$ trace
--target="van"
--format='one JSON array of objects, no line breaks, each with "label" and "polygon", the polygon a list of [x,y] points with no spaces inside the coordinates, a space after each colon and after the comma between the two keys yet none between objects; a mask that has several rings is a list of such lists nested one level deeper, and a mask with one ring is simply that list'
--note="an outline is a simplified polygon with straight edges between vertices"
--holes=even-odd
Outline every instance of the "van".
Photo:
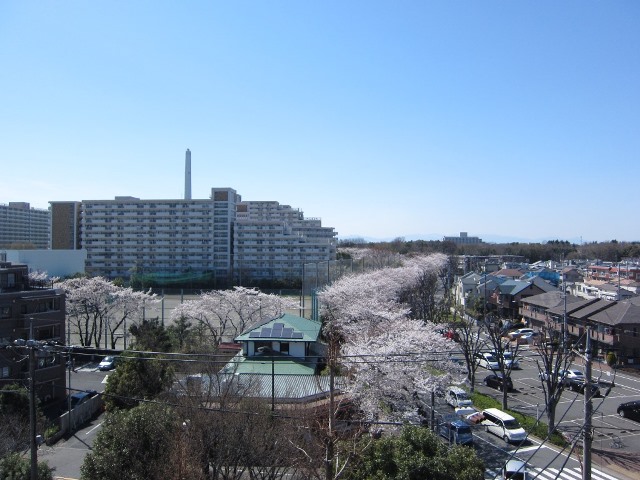
[{"label": "van", "polygon": [[499,437],[503,438],[505,442],[520,442],[526,439],[527,434],[516,419],[510,415],[496,408],[489,408],[482,411],[483,421],[480,423],[485,426],[487,431]]},{"label": "van", "polygon": [[472,405],[472,402],[465,390],[459,387],[455,386],[450,386],[447,390],[445,395],[445,399],[446,403],[455,408],[457,407],[470,406]]},{"label": "van", "polygon": [[469,423],[454,416],[445,418],[438,424],[438,433],[445,438],[451,443],[465,445],[473,445],[473,436]]}]

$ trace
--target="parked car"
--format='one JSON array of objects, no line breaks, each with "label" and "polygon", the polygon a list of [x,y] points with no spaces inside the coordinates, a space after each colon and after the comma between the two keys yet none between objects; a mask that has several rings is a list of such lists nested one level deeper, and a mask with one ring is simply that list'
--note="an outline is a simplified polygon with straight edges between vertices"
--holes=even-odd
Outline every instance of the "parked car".
[{"label": "parked car", "polygon": [[[584,379],[572,378],[564,378],[563,381],[565,388],[578,393],[584,394],[586,389],[587,384]],[[598,385],[592,382],[588,384],[591,392],[591,397],[600,397],[601,393]]]},{"label": "parked car", "polygon": [[526,432],[515,418],[508,414],[496,408],[489,408],[482,411],[482,413],[484,420],[480,423],[485,426],[487,431],[504,439],[506,443],[515,442],[520,442],[525,440],[527,436]]},{"label": "parked car", "polygon": [[620,416],[624,418],[628,418],[633,420],[640,421],[640,401],[630,401],[632,402],[621,403],[617,408],[617,412]]},{"label": "parked car", "polygon": [[459,418],[446,418],[438,424],[438,433],[445,438],[451,443],[465,445],[469,445],[473,444],[473,437],[470,425],[465,421]]},{"label": "parked car", "polygon": [[560,370],[559,372],[559,376],[564,379],[570,380],[571,379],[575,379],[584,381],[585,377],[583,372],[581,370],[573,369],[568,369],[566,370]]},{"label": "parked car", "polygon": [[519,336],[516,340],[519,345],[530,344],[534,344],[539,343],[540,335],[538,332],[529,332],[523,334]]},{"label": "parked car", "polygon": [[[519,361],[515,355],[511,352],[507,351],[502,353],[503,363],[506,369],[519,369],[520,367]],[[494,358],[498,356],[496,352],[492,352]]]},{"label": "parked car", "polygon": [[[70,396],[71,406],[71,410],[78,406],[83,404],[89,400],[89,399],[98,394],[98,392],[94,390],[89,390],[85,391],[81,391],[74,393]],[[69,396],[67,398],[62,406],[63,410],[66,411],[69,405]]]},{"label": "parked car", "polygon": [[510,377],[503,377],[501,374],[498,373],[486,376],[483,382],[486,386],[502,391],[506,388],[508,392],[513,390],[513,385],[512,381]]},{"label": "parked car", "polygon": [[501,471],[501,479],[506,480],[527,480],[528,476],[526,467],[526,463],[519,460],[513,459],[506,462]]},{"label": "parked car", "polygon": [[455,408],[456,407],[469,406],[473,404],[468,394],[465,390],[460,387],[454,386],[449,386],[445,394],[445,399],[446,403]]},{"label": "parked car", "polygon": [[529,328],[520,328],[509,333],[509,337],[511,340],[515,340],[522,336],[523,335],[529,333],[535,333],[533,329]]},{"label": "parked car", "polygon": [[116,357],[112,356],[107,356],[99,363],[98,368],[101,371],[108,371],[114,369],[116,366]]},{"label": "parked car", "polygon": [[478,365],[484,368],[491,370],[495,370],[499,369],[499,365],[497,360],[492,354],[487,352],[477,353],[475,355],[477,359]]}]

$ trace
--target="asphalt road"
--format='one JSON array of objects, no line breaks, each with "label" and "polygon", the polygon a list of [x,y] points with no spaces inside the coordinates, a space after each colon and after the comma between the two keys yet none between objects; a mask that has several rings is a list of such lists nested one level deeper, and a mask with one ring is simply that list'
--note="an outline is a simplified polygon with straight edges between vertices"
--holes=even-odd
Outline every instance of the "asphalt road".
[{"label": "asphalt road", "polygon": [[[640,457],[640,424],[617,415],[616,410],[620,403],[640,398],[640,377],[622,373],[613,374],[608,368],[599,369],[596,365],[593,370],[593,377],[601,379],[603,393],[609,383],[616,384],[606,398],[594,398],[593,403],[593,419],[594,435],[593,448],[611,453],[622,452]],[[538,439],[531,439],[518,448],[488,434],[481,427],[475,429],[477,448],[488,467],[487,478],[495,478],[504,462],[512,457],[526,461],[530,468],[530,479],[570,479],[577,480],[581,478],[580,464],[575,455],[567,458],[567,451],[562,452],[556,447],[546,443],[542,445]],[[522,368],[511,373],[515,391],[508,393],[509,408],[531,416],[539,415],[546,424],[544,397],[538,375],[536,352],[525,347],[519,352]],[[580,429],[584,421],[584,396],[580,393],[565,391],[557,410],[556,418],[559,430],[569,435],[575,435]],[[610,465],[600,462],[601,457],[594,456],[592,475],[593,480],[633,479],[640,478],[640,462],[637,470],[611,470]],[[481,381],[491,372],[479,367],[476,373],[476,391],[488,394],[501,401],[503,393],[484,386]],[[583,370],[583,366],[577,363],[573,367]]]},{"label": "asphalt road", "polygon": [[[40,446],[38,454],[39,461],[45,461],[54,469],[54,479],[80,479],[80,468],[88,451],[90,451],[94,440],[101,426],[104,415],[103,413],[86,424],[72,436],[60,440],[54,445],[50,447],[45,445]],[[98,359],[92,362],[88,358],[86,362],[76,364],[76,371],[71,373],[71,380],[70,387],[73,391],[84,390],[92,390],[103,392],[109,372],[102,372],[97,370]]]}]

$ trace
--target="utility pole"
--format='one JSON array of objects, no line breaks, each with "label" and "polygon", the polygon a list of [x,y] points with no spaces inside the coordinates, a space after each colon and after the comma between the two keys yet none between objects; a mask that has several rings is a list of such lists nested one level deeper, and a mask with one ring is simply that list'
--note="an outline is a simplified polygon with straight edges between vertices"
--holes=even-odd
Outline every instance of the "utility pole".
[{"label": "utility pole", "polygon": [[590,337],[591,331],[588,324],[586,328],[585,359],[584,411],[583,453],[583,461],[582,480],[591,480],[591,474],[592,458],[591,454],[592,438],[592,401],[591,378],[592,371],[591,364],[591,341]]},{"label": "utility pole", "polygon": [[33,323],[34,319],[30,317],[30,327],[29,340],[20,345],[26,345],[29,350],[29,406],[30,436],[30,480],[37,480],[37,453],[36,430],[36,393],[35,389],[36,359],[36,343],[33,337]]},{"label": "utility pole", "polygon": [[32,339],[29,346],[29,406],[30,428],[30,451],[31,457],[30,480],[37,480],[37,453],[36,430],[36,415],[35,378],[36,364],[35,345]]},{"label": "utility pole", "polygon": [[566,354],[568,351],[568,343],[567,339],[568,335],[567,330],[568,330],[567,317],[567,295],[565,274],[563,271],[562,275],[563,295],[564,308],[563,319],[563,336],[562,340],[563,352]]}]

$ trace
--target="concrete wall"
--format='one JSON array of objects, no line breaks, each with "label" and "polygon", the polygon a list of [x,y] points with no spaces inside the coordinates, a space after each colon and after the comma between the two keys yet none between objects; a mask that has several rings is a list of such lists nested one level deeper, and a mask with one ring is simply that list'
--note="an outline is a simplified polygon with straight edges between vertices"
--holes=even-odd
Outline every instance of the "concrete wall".
[{"label": "concrete wall", "polygon": [[25,264],[29,266],[30,271],[43,271],[47,272],[49,276],[63,277],[85,272],[85,262],[87,254],[86,250],[3,250],[6,255],[6,260],[15,264]]}]

